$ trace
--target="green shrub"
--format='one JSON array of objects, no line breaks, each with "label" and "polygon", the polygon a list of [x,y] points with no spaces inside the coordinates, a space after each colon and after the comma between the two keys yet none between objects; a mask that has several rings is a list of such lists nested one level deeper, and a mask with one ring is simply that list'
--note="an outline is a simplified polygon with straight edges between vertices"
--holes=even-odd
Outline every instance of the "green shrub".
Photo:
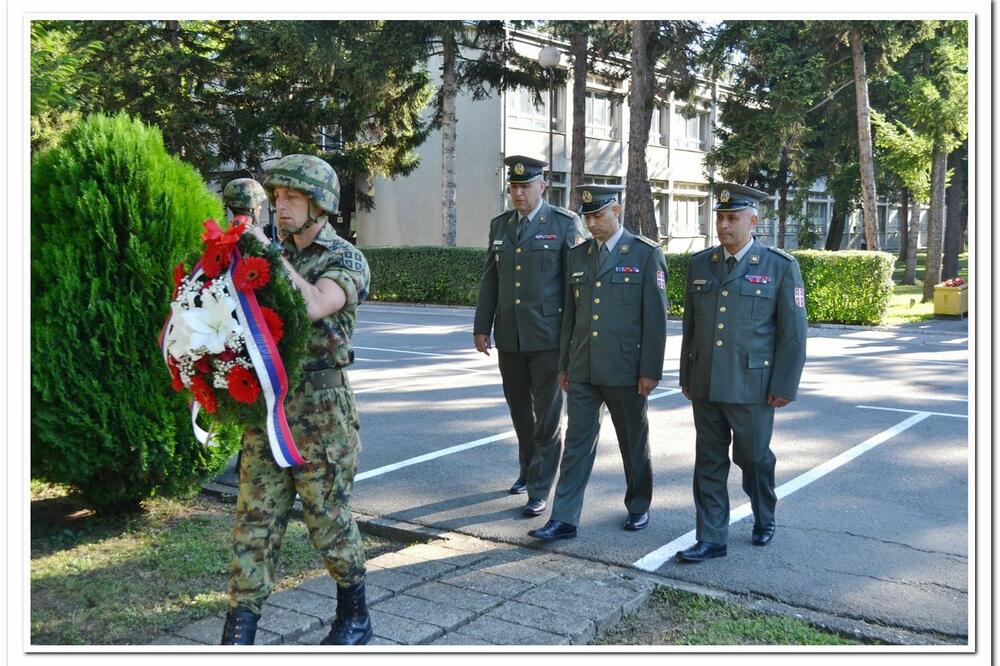
[{"label": "green shrub", "polygon": [[37,154],[32,162],[31,187],[32,368],[31,373],[32,423],[31,475],[76,487],[100,511],[115,512],[137,509],[141,500],[154,494],[169,495],[189,491],[199,479],[219,471],[236,447],[234,433],[226,433],[218,447],[204,449],[193,437],[185,398],[173,392],[157,341],[172,293],[171,268],[200,246],[199,237],[205,217],[223,217],[221,201],[208,191],[195,169],[166,153],[159,131],[123,116],[98,115],[89,117],[69,131],[57,146]]},{"label": "green shrub", "polygon": [[372,276],[370,294],[371,300],[377,300],[456,305],[475,305],[478,299],[479,283],[485,260],[485,250],[480,248],[432,247],[364,247],[363,252],[369,263]]},{"label": "green shrub", "polygon": [[876,325],[881,323],[887,311],[893,291],[892,273],[896,256],[885,252],[804,250],[791,253],[798,259],[806,289],[806,305],[810,322],[828,322],[850,324]]}]

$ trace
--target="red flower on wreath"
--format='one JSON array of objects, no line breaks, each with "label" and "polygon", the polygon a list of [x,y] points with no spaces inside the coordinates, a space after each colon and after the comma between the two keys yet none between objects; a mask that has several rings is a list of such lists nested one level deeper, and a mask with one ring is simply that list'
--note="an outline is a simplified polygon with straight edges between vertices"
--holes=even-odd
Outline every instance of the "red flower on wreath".
[{"label": "red flower on wreath", "polygon": [[174,266],[173,273],[174,290],[172,299],[175,299],[182,281],[187,275],[187,270],[183,261]]},{"label": "red flower on wreath", "polygon": [[193,376],[191,383],[191,391],[197,401],[206,412],[213,413],[217,410],[217,400],[210,386],[208,385],[203,376]]},{"label": "red flower on wreath", "polygon": [[183,391],[184,387],[179,370],[173,357],[167,356],[167,363],[171,376],[171,388],[176,392]]},{"label": "red flower on wreath", "polygon": [[255,376],[247,369],[238,365],[230,369],[226,376],[228,384],[228,389],[229,393],[233,399],[239,402],[250,404],[256,401],[260,393],[260,386]]},{"label": "red flower on wreath", "polygon": [[207,357],[203,356],[194,362],[194,367],[200,372],[204,374],[209,373],[212,369],[211,363]]},{"label": "red flower on wreath", "polygon": [[284,323],[279,314],[271,308],[262,306],[261,311],[266,324],[276,344],[280,341],[283,336],[283,331]]},{"label": "red flower on wreath", "polygon": [[232,245],[217,243],[208,246],[202,258],[202,264],[205,275],[211,278],[216,278],[230,265],[232,258]]},{"label": "red flower on wreath", "polygon": [[221,361],[226,362],[234,360],[237,356],[236,352],[233,351],[227,347],[221,352],[215,356]]},{"label": "red flower on wreath", "polygon": [[236,287],[242,291],[259,289],[267,284],[270,278],[270,266],[268,260],[262,257],[243,257],[238,262],[233,273],[233,281]]}]

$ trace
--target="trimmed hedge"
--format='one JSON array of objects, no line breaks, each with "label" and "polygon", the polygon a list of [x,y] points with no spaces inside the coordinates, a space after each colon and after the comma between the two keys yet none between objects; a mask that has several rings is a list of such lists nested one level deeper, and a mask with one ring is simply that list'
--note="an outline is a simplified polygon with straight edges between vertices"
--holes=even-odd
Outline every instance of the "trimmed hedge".
[{"label": "trimmed hedge", "polygon": [[[893,289],[892,274],[895,256],[885,252],[804,250],[790,252],[799,262],[805,286],[809,321],[874,325],[881,323],[889,304]],[[458,305],[475,305],[478,297],[478,286],[485,259],[485,250],[479,248],[415,247],[365,247],[363,251],[372,269],[372,299],[377,300]],[[691,254],[669,253],[665,255],[668,271],[667,294],[669,301],[669,315],[682,317],[687,264]]]},{"label": "trimmed hedge", "polygon": [[221,470],[239,439],[231,432],[224,433],[217,448],[204,448],[193,436],[186,399],[174,392],[156,340],[168,309],[173,287],[171,268],[199,246],[203,219],[223,216],[221,200],[209,191],[196,170],[166,152],[160,131],[123,115],[92,115],[66,133],[59,144],[34,156],[31,173],[31,398],[32,409],[31,476],[76,487],[99,511],[112,513],[136,510],[146,496],[181,494],[196,487],[198,480]]}]

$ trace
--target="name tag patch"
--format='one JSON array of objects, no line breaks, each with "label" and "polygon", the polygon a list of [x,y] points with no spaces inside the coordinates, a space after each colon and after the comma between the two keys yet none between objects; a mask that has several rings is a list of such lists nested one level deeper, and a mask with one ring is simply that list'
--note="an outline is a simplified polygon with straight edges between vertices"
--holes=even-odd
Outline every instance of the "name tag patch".
[{"label": "name tag patch", "polygon": [[707,284],[707,279],[697,279],[693,280],[693,285],[703,285]]}]

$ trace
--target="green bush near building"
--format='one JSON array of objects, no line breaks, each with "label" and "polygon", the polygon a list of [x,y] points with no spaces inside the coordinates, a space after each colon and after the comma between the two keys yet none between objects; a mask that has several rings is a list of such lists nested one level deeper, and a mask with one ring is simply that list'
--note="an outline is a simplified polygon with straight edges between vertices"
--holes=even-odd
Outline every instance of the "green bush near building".
[{"label": "green bush near building", "polygon": [[[809,322],[877,325],[883,321],[893,290],[892,273],[895,257],[884,252],[802,250],[789,253],[798,258],[805,286]],[[478,248],[414,247],[406,248],[368,247],[363,249],[372,269],[372,300],[459,305],[476,305],[478,286],[485,258],[485,250]],[[667,253],[666,258],[668,270],[667,292],[670,316],[682,317],[686,274],[690,254]]]},{"label": "green bush near building", "polygon": [[35,155],[31,171],[31,394],[32,414],[31,477],[74,486],[101,512],[114,513],[136,510],[145,497],[187,493],[199,480],[220,470],[236,447],[233,432],[221,437],[219,446],[205,449],[193,436],[186,398],[172,391],[157,339],[169,309],[173,286],[171,268],[199,247],[203,219],[224,216],[220,199],[209,191],[196,170],[166,152],[160,131],[121,114],[113,117],[94,115],[74,126],[57,145]]}]

